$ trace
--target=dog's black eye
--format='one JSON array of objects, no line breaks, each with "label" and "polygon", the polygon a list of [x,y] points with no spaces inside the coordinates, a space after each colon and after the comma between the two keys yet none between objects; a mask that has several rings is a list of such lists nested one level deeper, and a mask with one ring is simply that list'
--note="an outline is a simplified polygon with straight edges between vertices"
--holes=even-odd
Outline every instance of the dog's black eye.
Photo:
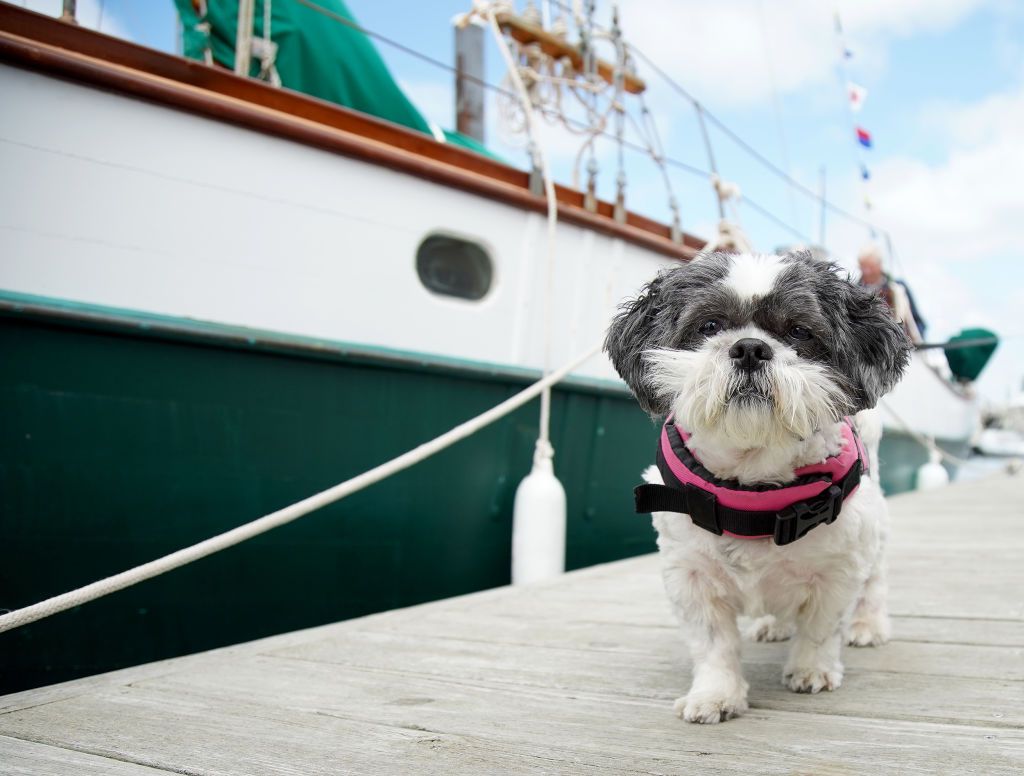
[{"label": "dog's black eye", "polygon": [[792,339],[800,341],[805,341],[810,339],[812,335],[808,328],[798,325],[793,325],[789,331],[789,335]]},{"label": "dog's black eye", "polygon": [[711,319],[704,322],[698,327],[698,331],[703,335],[707,336],[711,336],[721,331],[723,327],[720,321],[715,319]]}]

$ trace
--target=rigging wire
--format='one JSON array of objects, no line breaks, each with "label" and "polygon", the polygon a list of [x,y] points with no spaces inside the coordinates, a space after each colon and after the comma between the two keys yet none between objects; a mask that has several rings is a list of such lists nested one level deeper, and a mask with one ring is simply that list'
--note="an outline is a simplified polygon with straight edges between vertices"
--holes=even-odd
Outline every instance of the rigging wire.
[{"label": "rigging wire", "polygon": [[762,206],[748,198],[745,195],[738,200],[741,205],[745,205],[807,245],[813,245],[813,240],[797,228],[789,224]]},{"label": "rigging wire", "polygon": [[[673,90],[687,101],[697,110],[708,153],[712,173],[716,173],[710,144],[706,137],[705,120],[711,124],[763,166],[790,186],[794,190],[812,199],[832,213],[859,225],[884,235],[891,240],[888,231],[865,219],[837,205],[795,178],[788,172],[763,154],[707,109],[704,104],[643,52],[633,45],[629,45],[630,52],[643,62]],[[567,3],[556,0],[551,0],[552,5],[571,12],[572,8]],[[600,25],[594,25],[601,31]],[[666,158],[670,164],[673,160]],[[694,172],[691,166],[688,171]]]},{"label": "rigging wire", "polygon": [[656,64],[639,49],[631,46],[631,51],[649,67],[675,91],[698,109],[703,117],[764,166],[795,189],[825,206],[832,212],[869,229],[875,229],[881,232],[885,231],[864,219],[836,205],[794,178],[751,145],[705,108],[703,104]]},{"label": "rigging wire", "polygon": [[[389,37],[365,27],[310,0],[287,0],[306,7],[338,23],[423,62],[461,77],[486,89],[512,99],[519,98],[514,92],[484,79],[460,72],[452,65],[423,53]],[[694,105],[702,121],[704,116],[735,141],[749,150],[764,163],[774,167],[772,163],[747,144],[710,113],[682,87],[677,84],[645,55],[633,46],[628,46],[630,52],[638,54],[649,66]],[[807,241],[805,236],[763,206],[744,195],[743,202],[789,232]],[[705,180],[715,172],[706,170],[672,157],[664,156],[664,164]],[[835,213],[871,228],[875,227],[821,198],[813,191],[790,179],[791,183],[823,204]],[[649,149],[624,138],[623,146],[635,152],[649,154]],[[568,122],[584,130],[589,129],[584,122],[565,116]],[[615,142],[615,136],[606,130],[595,134]],[[572,10],[568,5],[553,1],[553,5],[563,9]],[[706,148],[710,154],[709,160],[713,162],[713,152],[707,139]],[[553,112],[540,106],[539,112],[548,116]],[[788,177],[784,171],[776,167],[775,171],[784,177]]]},{"label": "rigging wire", "polygon": [[[720,178],[712,146],[705,119],[705,115],[702,106],[698,103],[694,103],[694,108],[700,130],[708,159],[710,170],[709,177],[713,180],[719,180]],[[724,203],[721,197],[717,195],[716,200],[718,211],[720,221],[725,219],[726,215],[725,210]]]}]

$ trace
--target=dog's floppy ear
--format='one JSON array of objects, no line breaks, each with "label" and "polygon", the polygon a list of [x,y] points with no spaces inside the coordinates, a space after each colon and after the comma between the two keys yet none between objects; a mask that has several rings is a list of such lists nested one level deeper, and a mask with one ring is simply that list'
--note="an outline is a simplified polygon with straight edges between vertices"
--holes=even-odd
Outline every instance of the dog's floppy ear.
[{"label": "dog's floppy ear", "polygon": [[664,414],[671,410],[667,402],[653,391],[647,381],[647,366],[643,356],[646,350],[660,346],[666,328],[661,320],[665,313],[664,306],[659,296],[665,285],[669,271],[661,272],[656,278],[644,286],[639,296],[622,304],[610,326],[605,341],[604,347],[618,373],[628,385],[642,408],[652,415]]},{"label": "dog's floppy ear", "polygon": [[854,412],[875,407],[880,397],[889,391],[901,378],[909,360],[912,343],[900,324],[893,319],[888,306],[880,296],[852,283],[845,282],[845,310],[849,324],[847,376],[852,380]]}]

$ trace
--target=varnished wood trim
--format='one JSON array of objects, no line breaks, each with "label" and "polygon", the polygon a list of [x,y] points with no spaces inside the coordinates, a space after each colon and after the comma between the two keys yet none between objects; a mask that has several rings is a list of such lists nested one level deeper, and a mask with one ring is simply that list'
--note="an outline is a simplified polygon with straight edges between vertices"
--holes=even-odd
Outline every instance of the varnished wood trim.
[{"label": "varnished wood trim", "polygon": [[[361,160],[532,211],[544,212],[546,201],[528,190],[528,174],[476,153],[436,141],[427,136],[324,101],[144,47],[5,4],[0,4],[0,61],[205,116]],[[612,219],[613,204],[599,201],[597,214],[583,209],[583,193],[558,185],[556,191],[561,219],[675,258],[692,258],[704,242],[686,234],[683,246],[670,241],[670,227],[635,213],[628,213],[625,225]]]},{"label": "varnished wood trim", "polygon": [[[557,59],[565,57],[569,58],[577,72],[583,70],[584,60],[579,48],[563,38],[527,21],[523,18],[513,13],[500,12],[494,16],[501,28],[517,41],[527,45],[536,43],[548,55]],[[646,85],[644,81],[632,73],[623,73],[623,85],[627,92],[638,94],[646,91]],[[614,83],[615,65],[603,59],[597,58],[596,65],[598,74],[608,83]]]}]

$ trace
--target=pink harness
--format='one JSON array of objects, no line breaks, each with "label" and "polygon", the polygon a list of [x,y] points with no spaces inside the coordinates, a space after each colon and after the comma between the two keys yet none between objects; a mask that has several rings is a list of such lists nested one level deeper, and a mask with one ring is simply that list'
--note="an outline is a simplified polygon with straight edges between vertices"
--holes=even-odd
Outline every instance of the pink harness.
[{"label": "pink harness", "polygon": [[734,480],[722,480],[709,472],[686,445],[689,435],[675,424],[671,415],[662,427],[657,453],[657,463],[665,485],[639,485],[635,490],[637,512],[667,511],[688,514],[695,524],[716,534],[750,539],[772,537],[779,546],[795,541],[821,523],[831,524],[837,518],[846,499],[856,491],[863,471],[867,466],[867,453],[849,418],[844,419],[842,430],[844,441],[841,451],[821,462],[796,469],[793,481],[783,485],[764,484],[742,485]]}]

